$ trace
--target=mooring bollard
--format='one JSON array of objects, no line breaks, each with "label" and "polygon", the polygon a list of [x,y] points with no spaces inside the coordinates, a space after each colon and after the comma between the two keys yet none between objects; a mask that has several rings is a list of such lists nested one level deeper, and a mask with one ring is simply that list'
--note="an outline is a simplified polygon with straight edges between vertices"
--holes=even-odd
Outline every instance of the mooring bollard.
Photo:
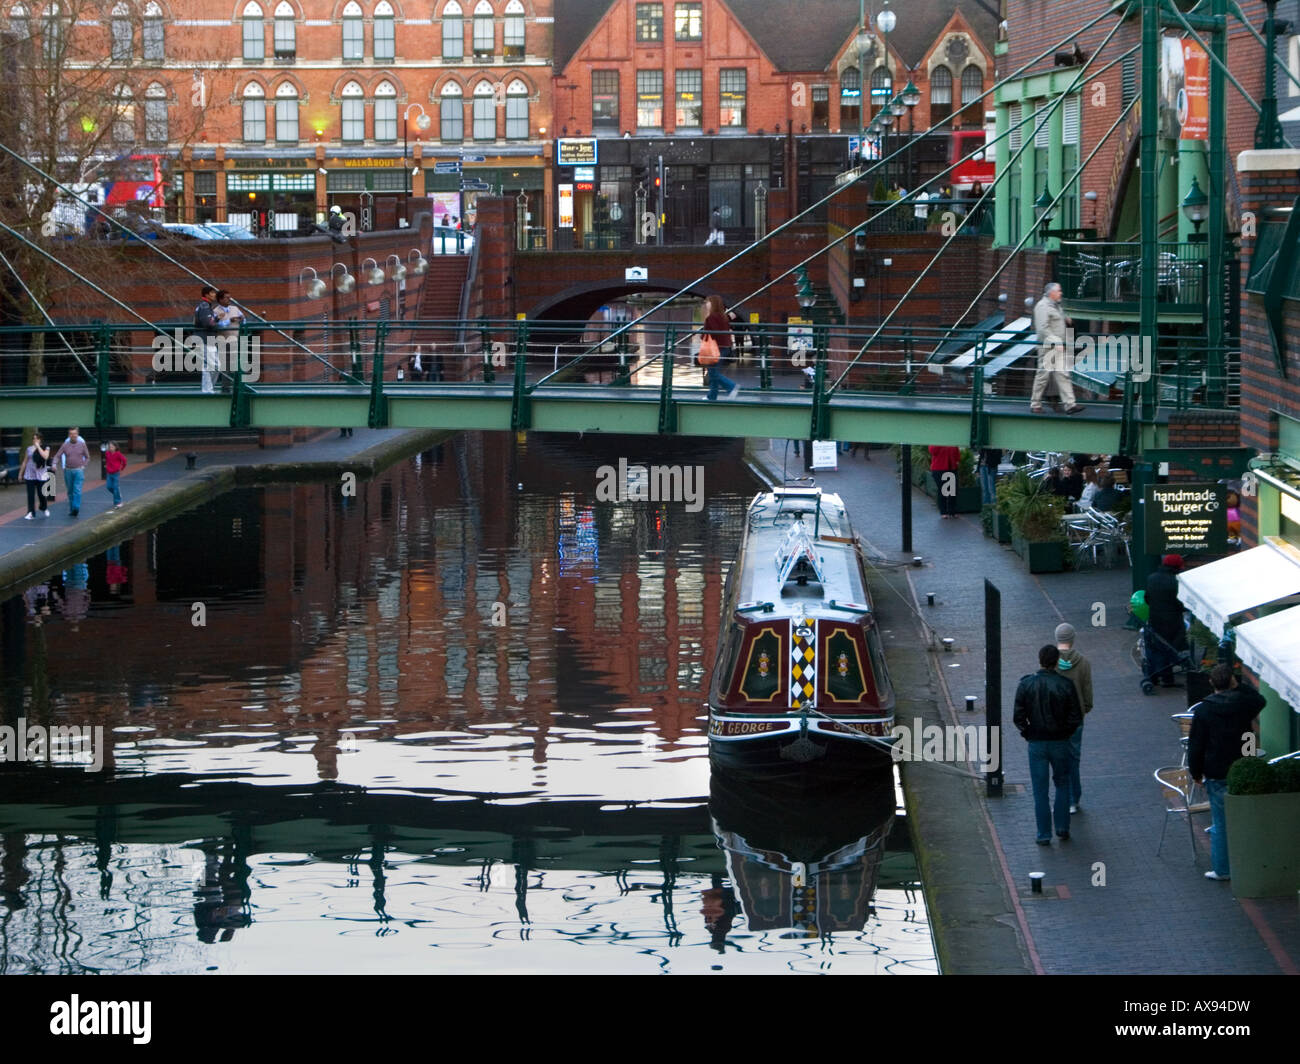
[{"label": "mooring bollard", "polygon": [[191,470],[195,469],[198,456],[198,454],[194,452],[190,452],[186,454],[186,469]]},{"label": "mooring bollard", "polygon": [[977,697],[973,695],[967,695],[965,698],[965,707],[967,712],[972,712],[976,710]]},{"label": "mooring bollard", "polygon": [[942,640],[943,648],[945,652],[952,652],[955,643],[955,639],[951,637],[944,637]]},{"label": "mooring bollard", "polygon": [[1031,892],[1035,894],[1043,894],[1042,886],[1045,876],[1045,872],[1030,872],[1029,876],[1031,887]]},{"label": "mooring bollard", "polygon": [[927,601],[927,606],[933,607],[935,604],[935,600],[936,596],[935,593],[927,593],[926,597]]},{"label": "mooring bollard", "polygon": [[912,557],[912,565],[915,567],[922,567],[923,563],[923,557],[918,555]]}]

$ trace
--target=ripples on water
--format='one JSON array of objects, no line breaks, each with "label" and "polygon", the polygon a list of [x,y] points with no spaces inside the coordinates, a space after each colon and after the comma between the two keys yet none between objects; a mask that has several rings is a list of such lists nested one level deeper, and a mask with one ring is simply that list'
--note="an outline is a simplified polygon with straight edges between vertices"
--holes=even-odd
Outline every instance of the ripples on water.
[{"label": "ripples on water", "polygon": [[[72,767],[0,765],[0,970],[11,972],[509,971],[514,972],[934,972],[933,948],[904,832],[864,813],[861,835],[876,840],[863,858],[849,844],[838,909],[857,909],[859,930],[777,914],[785,924],[757,929],[749,911],[788,889],[788,856],[753,845],[772,819],[747,820],[743,791],[722,825],[711,820],[704,703],[725,578],[754,485],[732,445],[653,460],[705,464],[707,499],[697,514],[680,505],[596,500],[597,467],[637,452],[530,435],[526,446],[500,434],[466,437],[403,464],[345,498],[332,483],[234,492],[70,569],[4,605],[3,723],[97,725],[109,736],[108,778]],[[880,882],[871,903],[848,885],[853,874]]]}]

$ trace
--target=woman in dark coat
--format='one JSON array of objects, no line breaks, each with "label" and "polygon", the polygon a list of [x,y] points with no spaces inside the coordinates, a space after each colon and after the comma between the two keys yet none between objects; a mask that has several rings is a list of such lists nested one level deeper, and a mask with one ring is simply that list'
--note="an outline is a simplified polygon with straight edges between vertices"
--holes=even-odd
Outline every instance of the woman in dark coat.
[{"label": "woman in dark coat", "polygon": [[702,332],[716,340],[721,356],[720,362],[712,366],[705,367],[705,381],[708,386],[708,400],[717,400],[720,387],[726,389],[728,398],[734,397],[739,389],[738,385],[722,374],[720,367],[731,358],[733,342],[730,326],[722,299],[715,293],[706,298],[705,304],[706,316]]}]

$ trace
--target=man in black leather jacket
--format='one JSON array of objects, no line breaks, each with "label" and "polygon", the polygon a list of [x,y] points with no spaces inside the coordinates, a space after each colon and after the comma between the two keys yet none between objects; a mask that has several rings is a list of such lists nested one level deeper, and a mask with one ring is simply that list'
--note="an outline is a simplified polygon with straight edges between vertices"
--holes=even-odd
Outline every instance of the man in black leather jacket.
[{"label": "man in black leather jacket", "polygon": [[[1076,688],[1072,682],[1055,671],[1059,655],[1057,647],[1047,644],[1038,653],[1039,671],[1021,679],[1015,694],[1013,722],[1029,745],[1029,765],[1034,798],[1038,845],[1050,845],[1053,823],[1059,839],[1068,840],[1071,796],[1071,764],[1069,738],[1082,723],[1083,716]],[[1049,801],[1048,781],[1049,769],[1055,788],[1055,808]]]},{"label": "man in black leather jacket", "polygon": [[1168,687],[1176,686],[1173,669],[1181,653],[1186,650],[1186,632],[1183,619],[1183,606],[1179,600],[1178,574],[1184,566],[1184,559],[1178,554],[1167,554],[1162,559],[1162,565],[1148,577],[1146,588],[1146,601],[1150,611],[1147,628],[1157,637],[1145,640],[1146,659],[1146,680]]},{"label": "man in black leather jacket", "polygon": [[1188,744],[1188,771],[1193,780],[1204,783],[1209,797],[1212,817],[1211,838],[1212,871],[1206,873],[1206,878],[1214,880],[1230,879],[1230,871],[1224,807],[1227,774],[1231,764],[1243,756],[1252,725],[1266,701],[1253,686],[1236,678],[1231,665],[1221,662],[1211,670],[1210,678],[1214,693],[1195,706]]}]

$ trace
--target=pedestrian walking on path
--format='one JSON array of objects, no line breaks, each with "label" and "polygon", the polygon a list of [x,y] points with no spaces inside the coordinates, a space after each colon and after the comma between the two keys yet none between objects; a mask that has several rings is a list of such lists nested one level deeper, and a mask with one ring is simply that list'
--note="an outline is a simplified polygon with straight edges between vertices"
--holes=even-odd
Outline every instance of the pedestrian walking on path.
[{"label": "pedestrian walking on path", "polygon": [[[1078,697],[1084,721],[1093,708],[1093,688],[1090,662],[1074,646],[1076,635],[1074,627],[1067,623],[1062,623],[1054,630],[1058,653],[1056,672],[1071,681]],[[1082,792],[1080,766],[1083,729],[1082,721],[1069,738],[1071,778],[1070,791],[1071,798],[1070,813],[1075,815],[1079,810]]]},{"label": "pedestrian walking on path", "polygon": [[960,449],[955,446],[929,446],[930,470],[935,482],[938,495],[938,504],[942,520],[956,516],[957,471],[960,460]]},{"label": "pedestrian walking on path", "polygon": [[89,450],[84,440],[79,435],[79,427],[73,426],[68,429],[68,437],[55,454],[53,464],[58,466],[61,460],[69,503],[69,515],[74,518],[78,517],[81,504],[81,497],[85,468],[89,460]]},{"label": "pedestrian walking on path", "polygon": [[[1068,841],[1070,818],[1070,737],[1082,722],[1082,712],[1074,685],[1055,671],[1059,655],[1057,647],[1045,644],[1038,652],[1039,671],[1022,678],[1017,688],[1014,701],[1013,723],[1029,744],[1029,764],[1034,800],[1038,845],[1050,845],[1053,826],[1059,839]],[[1048,782],[1049,770],[1055,787],[1055,804],[1050,803]]]},{"label": "pedestrian walking on path", "polygon": [[120,476],[127,463],[125,455],[119,450],[115,442],[110,441],[105,446],[105,488],[112,495],[114,502],[114,508],[119,508],[123,505],[120,491]]},{"label": "pedestrian walking on path", "polygon": [[49,448],[45,446],[39,433],[34,433],[31,445],[27,448],[18,476],[26,485],[28,511],[24,519],[33,520],[39,499],[39,510],[44,517],[50,517],[46,485],[50,476],[49,464],[50,456]]},{"label": "pedestrian walking on path", "polygon": [[1067,329],[1072,323],[1059,307],[1063,292],[1059,283],[1051,282],[1046,287],[1043,295],[1033,309],[1033,325],[1039,345],[1038,363],[1032,386],[1030,410],[1037,414],[1044,413],[1043,400],[1049,379],[1053,380],[1066,414],[1076,414],[1085,409],[1076,402],[1071,375],[1073,359],[1072,341],[1067,342]]},{"label": "pedestrian walking on path", "polygon": [[1183,606],[1179,600],[1178,576],[1185,564],[1181,555],[1171,553],[1163,556],[1161,566],[1148,577],[1146,588],[1146,602],[1149,609],[1148,630],[1155,638],[1143,639],[1146,657],[1143,691],[1150,694],[1154,683],[1166,687],[1176,687],[1174,669],[1185,657],[1187,648]]},{"label": "pedestrian walking on path", "polygon": [[1213,693],[1195,706],[1188,742],[1188,772],[1196,783],[1204,782],[1211,809],[1211,852],[1212,870],[1204,874],[1208,880],[1230,880],[1230,870],[1224,799],[1227,788],[1226,778],[1232,763],[1244,756],[1245,737],[1266,701],[1253,686],[1235,677],[1231,664],[1222,661],[1211,670],[1210,678]]},{"label": "pedestrian walking on path", "polygon": [[719,366],[731,357],[733,344],[731,331],[722,299],[718,294],[712,294],[706,298],[705,305],[706,318],[702,330],[706,338],[710,338],[717,344],[719,360],[706,365],[703,357],[699,361],[706,366],[705,375],[708,390],[707,399],[717,400],[720,388],[727,389],[727,398],[733,398],[739,390],[739,386],[721,373]]}]

